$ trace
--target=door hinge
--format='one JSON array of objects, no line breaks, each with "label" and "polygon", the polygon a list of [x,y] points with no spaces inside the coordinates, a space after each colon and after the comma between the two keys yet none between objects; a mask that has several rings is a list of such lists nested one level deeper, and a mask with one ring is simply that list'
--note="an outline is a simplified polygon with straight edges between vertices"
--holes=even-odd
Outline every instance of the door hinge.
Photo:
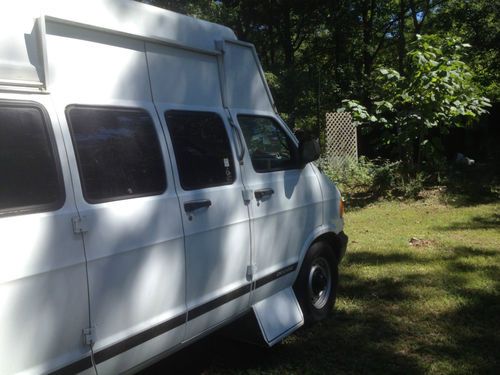
[{"label": "door hinge", "polygon": [[88,225],[87,218],[84,216],[77,216],[72,218],[73,229],[74,233],[79,234],[83,233],[88,232]]},{"label": "door hinge", "polygon": [[92,327],[84,328],[83,330],[83,334],[84,344],[86,345],[93,346],[93,345],[95,342],[95,328],[93,325]]},{"label": "door hinge", "polygon": [[224,44],[225,46],[224,40],[216,40],[215,42],[215,46],[216,50],[220,51],[220,52],[224,53],[225,51]]},{"label": "door hinge", "polygon": [[256,264],[252,264],[247,266],[247,270],[246,275],[247,281],[249,281],[253,280],[253,278],[257,270],[257,268]]},{"label": "door hinge", "polygon": [[242,193],[243,199],[245,203],[246,204],[250,203],[251,199],[252,201],[253,194],[253,190],[252,190],[244,189],[246,190],[242,190]]}]

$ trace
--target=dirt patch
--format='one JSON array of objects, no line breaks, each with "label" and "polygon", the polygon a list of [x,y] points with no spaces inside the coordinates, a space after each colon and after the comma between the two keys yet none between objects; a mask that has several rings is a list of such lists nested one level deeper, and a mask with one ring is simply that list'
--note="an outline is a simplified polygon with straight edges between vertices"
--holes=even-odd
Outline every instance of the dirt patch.
[{"label": "dirt patch", "polygon": [[431,245],[432,245],[433,241],[428,239],[421,239],[416,237],[412,237],[409,241],[409,245],[411,246],[418,247],[427,247]]}]

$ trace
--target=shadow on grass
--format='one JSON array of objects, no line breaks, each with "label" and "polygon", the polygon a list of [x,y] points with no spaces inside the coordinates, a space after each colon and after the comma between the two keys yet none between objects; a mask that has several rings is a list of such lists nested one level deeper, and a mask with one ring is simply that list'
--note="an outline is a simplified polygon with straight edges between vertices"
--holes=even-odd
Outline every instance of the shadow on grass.
[{"label": "shadow on grass", "polygon": [[491,215],[483,217],[484,216],[476,216],[465,222],[458,222],[452,223],[446,226],[435,227],[436,230],[466,230],[489,229],[500,229],[500,213],[492,213]]},{"label": "shadow on grass", "polygon": [[[467,263],[475,256],[499,256],[494,252],[462,246],[450,248],[445,258],[438,256],[429,262],[444,263],[445,267],[432,274],[400,274],[394,277],[379,270],[383,276],[366,278],[361,276],[351,267],[382,266],[389,264],[412,265],[423,262],[418,257],[408,254],[379,255],[364,251],[349,253],[348,260],[341,269],[341,278],[338,293],[341,304],[326,320],[312,327],[300,330],[283,343],[269,349],[230,340],[218,335],[212,335],[159,363],[141,374],[280,374],[284,373],[303,374],[384,374],[467,373],[497,374],[499,369],[500,325],[499,267],[494,258],[487,265]],[[434,312],[434,305],[425,298],[441,298],[458,300],[449,309],[445,303]],[[473,280],[488,284],[489,288],[470,287]],[[435,294],[427,295],[418,291],[420,287],[429,287]]]},{"label": "shadow on grass", "polygon": [[[264,348],[231,340],[216,334],[210,336],[146,370],[141,374],[222,374],[226,373],[261,374],[281,374],[285,373],[304,374],[346,374],[361,373],[400,374],[402,370],[406,374],[420,374],[424,371],[413,359],[404,353],[395,352],[391,346],[384,343],[396,341],[400,335],[398,329],[385,309],[374,308],[352,313],[337,310],[325,320],[311,327],[303,328],[290,337],[285,344],[279,344],[271,348]],[[339,294],[343,299],[374,300],[378,303],[395,302],[410,298],[404,291],[404,283],[385,278],[372,282],[359,279],[352,275],[342,275]]]},{"label": "shadow on grass", "polygon": [[456,259],[462,257],[480,256],[489,257],[495,257],[499,256],[497,252],[490,250],[486,250],[486,249],[468,246],[457,246],[453,248],[452,247],[451,253],[453,254],[452,258]]},{"label": "shadow on grass", "polygon": [[347,208],[351,210],[355,209],[354,210],[363,208],[367,206],[380,200],[382,197],[372,193],[355,193],[353,194],[352,194],[348,197]]},{"label": "shadow on grass", "polygon": [[345,260],[346,264],[369,265],[375,266],[396,263],[412,262],[416,262],[420,261],[418,257],[411,255],[413,254],[397,253],[385,254],[383,255],[367,251],[358,251],[349,253]]},{"label": "shadow on grass", "polygon": [[232,340],[214,334],[191,346],[143,372],[142,374],[265,374],[355,374],[362,373],[399,374],[402,370],[406,374],[420,374],[424,372],[413,360],[403,353],[396,353],[380,344],[386,340],[395,340],[399,337],[397,328],[376,314],[360,313],[349,314],[337,311],[326,320],[312,327],[300,329],[284,344],[279,344],[271,348],[264,348]]},{"label": "shadow on grass", "polygon": [[[424,274],[410,274],[392,279],[389,275],[372,279],[362,280],[350,273],[342,279],[340,294],[349,301],[362,301],[363,308],[361,313],[349,317],[357,319],[375,318],[376,324],[380,326],[379,336],[369,332],[366,338],[387,348],[393,348],[395,354],[401,352],[390,343],[401,337],[410,346],[411,358],[420,358],[415,362],[398,364],[395,372],[406,373],[413,370],[427,374],[431,368],[438,372],[496,374],[500,373],[500,319],[500,261],[498,252],[464,246],[450,248],[452,255],[444,258],[436,257],[435,262],[445,262],[445,269],[432,275]],[[436,314],[430,307],[423,317],[415,318],[409,311],[405,311],[408,305],[426,304],[425,294],[413,293],[421,287],[428,287],[438,291],[444,298],[458,301],[454,307],[446,310],[446,302],[440,308],[445,308],[443,312]],[[381,266],[392,263],[399,263],[403,265],[422,263],[418,258],[405,254],[377,255],[362,251],[349,254],[350,262],[355,265]],[[378,362],[369,363],[370,372],[378,372]],[[488,263],[474,262],[474,257],[488,257]],[[397,325],[400,318],[413,324]],[[359,352],[360,356],[364,357],[363,346]],[[432,367],[435,363],[440,363],[438,367]],[[428,334],[422,334],[428,330]]]},{"label": "shadow on grass", "polygon": [[457,308],[441,314],[436,324],[439,329],[447,333],[447,340],[442,340],[430,343],[423,350],[427,354],[455,364],[457,373],[494,374],[500,373],[500,323],[499,319],[500,313],[500,284],[499,279],[500,269],[498,265],[477,265],[463,264],[463,259],[459,257],[448,264],[448,271],[452,274],[476,273],[482,275],[483,279],[494,282],[493,291],[483,290],[476,288],[472,289],[468,284],[470,277],[452,278],[452,282],[447,283],[447,288],[449,292],[458,296],[464,302]]},{"label": "shadow on grass", "polygon": [[478,164],[468,167],[456,168],[450,172],[445,184],[447,193],[444,197],[445,202],[455,207],[462,207],[483,204],[492,203],[500,200],[500,161]]}]

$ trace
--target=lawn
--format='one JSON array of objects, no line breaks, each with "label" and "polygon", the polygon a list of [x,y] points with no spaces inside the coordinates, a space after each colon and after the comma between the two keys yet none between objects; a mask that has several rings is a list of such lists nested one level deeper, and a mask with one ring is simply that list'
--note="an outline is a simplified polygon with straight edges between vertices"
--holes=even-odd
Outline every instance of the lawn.
[{"label": "lawn", "polygon": [[335,330],[332,346],[343,343],[342,355],[332,354],[336,359],[329,368],[335,372],[452,373],[500,373],[500,252],[500,207],[499,203],[464,207],[442,204],[434,196],[424,201],[412,203],[382,203],[348,214],[347,229],[351,235],[350,252],[342,269],[342,278],[337,308],[332,321],[327,322],[328,329]]},{"label": "lawn", "polygon": [[341,278],[335,310],[327,320],[311,328],[301,330],[273,348],[264,349],[212,336],[176,355],[162,366],[164,371],[211,374],[227,373],[264,374],[375,374],[500,374],[500,201],[474,205],[450,201],[443,203],[439,195],[431,194],[425,199],[414,202],[380,202],[349,212],[346,217],[346,231],[351,238],[348,253],[341,266]]}]

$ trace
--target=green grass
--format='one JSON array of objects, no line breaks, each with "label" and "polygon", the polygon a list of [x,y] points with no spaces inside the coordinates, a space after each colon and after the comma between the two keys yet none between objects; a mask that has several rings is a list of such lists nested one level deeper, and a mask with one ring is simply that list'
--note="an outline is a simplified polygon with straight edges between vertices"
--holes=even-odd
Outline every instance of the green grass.
[{"label": "green grass", "polygon": [[[335,310],[328,319],[308,329],[302,329],[272,349],[262,349],[215,337],[206,340],[193,349],[187,349],[187,357],[197,356],[199,362],[193,372],[207,374],[283,374],[500,374],[500,204],[496,202],[471,206],[460,206],[440,203],[439,197],[431,196],[424,200],[410,203],[398,202],[377,203],[346,214],[346,231],[350,238],[348,253],[340,269],[340,286]],[[422,246],[409,245],[410,238],[424,240]]]},{"label": "green grass", "polygon": [[[342,269],[342,278],[336,314],[337,322],[331,322],[339,335],[363,337],[364,329],[368,333],[360,349],[360,358],[354,366],[346,360],[346,372],[481,373],[500,373],[500,221],[500,207],[498,203],[465,207],[455,207],[441,204],[435,199],[408,204],[391,202],[374,205],[350,214],[347,219],[347,230],[351,235],[350,252]],[[413,237],[425,240],[423,246],[411,246],[408,241]]]}]

